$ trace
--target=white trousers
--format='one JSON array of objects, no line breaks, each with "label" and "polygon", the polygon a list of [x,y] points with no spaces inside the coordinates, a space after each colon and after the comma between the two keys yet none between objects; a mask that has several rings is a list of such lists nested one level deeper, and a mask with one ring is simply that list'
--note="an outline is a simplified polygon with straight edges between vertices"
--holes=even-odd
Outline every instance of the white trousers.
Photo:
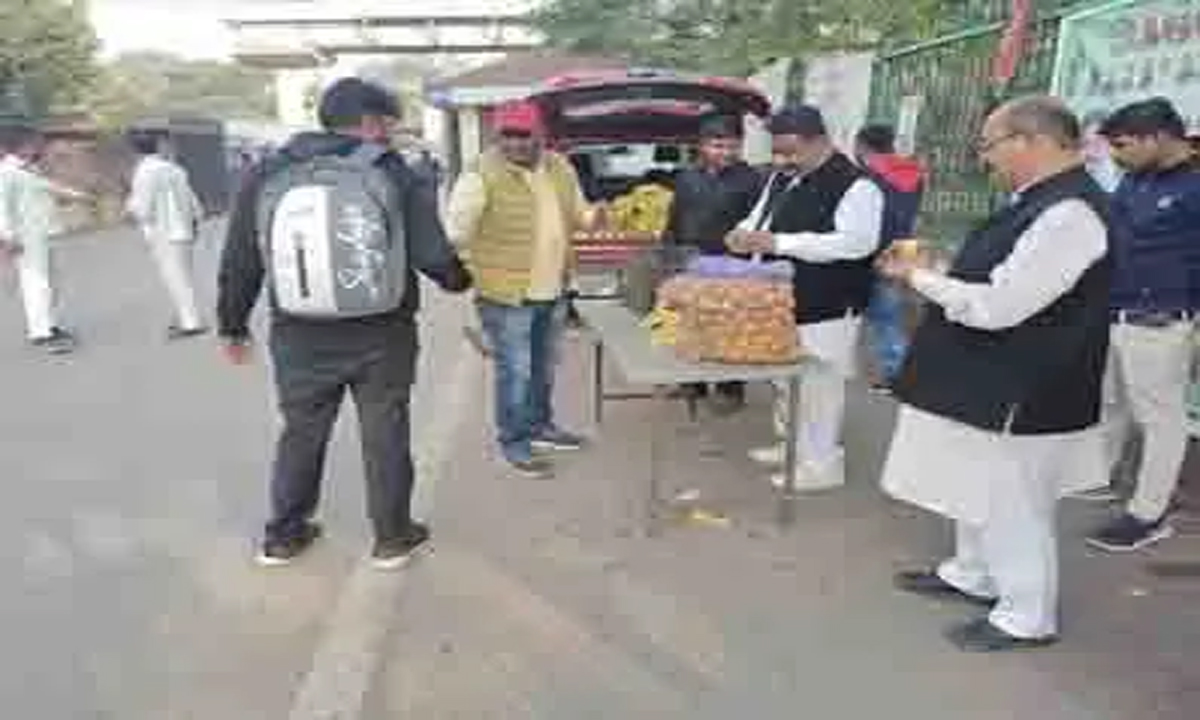
[{"label": "white trousers", "polygon": [[[860,316],[848,316],[843,318],[797,326],[798,336],[802,349],[821,361],[821,365],[803,375],[801,381],[797,449],[801,462],[823,467],[836,460],[841,452],[841,439],[845,407],[846,381],[855,375],[858,340],[862,320]],[[785,386],[776,385],[775,428],[778,436],[784,436],[787,409]]]},{"label": "white trousers", "polygon": [[1039,437],[1032,442],[1013,443],[1013,476],[1002,483],[989,483],[990,498],[986,519],[981,522],[956,521],[956,555],[939,566],[938,573],[943,580],[969,594],[999,599],[988,618],[994,626],[1016,637],[1039,638],[1057,634],[1059,575],[1056,527],[1056,506],[1063,472],[1069,467],[1073,444]]},{"label": "white trousers", "polygon": [[191,330],[202,327],[194,285],[194,242],[172,242],[151,238],[147,241],[164,285],[167,291],[174,309],[175,322],[180,329]]},{"label": "white trousers", "polygon": [[1118,323],[1112,327],[1112,342],[1105,382],[1104,430],[1107,459],[1111,468],[1118,462],[1127,437],[1135,422],[1143,431],[1144,440],[1141,466],[1137,477],[1136,490],[1128,508],[1129,513],[1146,522],[1156,521],[1165,514],[1176,488],[1188,441],[1186,400],[1192,355],[1192,327],[1190,323],[1181,322],[1162,328],[1150,328]]},{"label": "white trousers", "polygon": [[16,261],[19,276],[21,293],[26,319],[27,334],[30,339],[40,339],[50,337],[54,328],[59,324],[59,314],[58,299],[55,287],[56,276],[53,252],[48,242],[27,243]]}]

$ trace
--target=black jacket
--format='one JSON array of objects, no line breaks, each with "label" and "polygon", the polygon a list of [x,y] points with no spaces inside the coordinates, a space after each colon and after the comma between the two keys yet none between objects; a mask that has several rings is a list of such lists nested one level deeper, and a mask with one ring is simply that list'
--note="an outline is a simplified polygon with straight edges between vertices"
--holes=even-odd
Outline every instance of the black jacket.
[{"label": "black jacket", "polygon": [[[857,260],[843,260],[826,263],[811,263],[790,257],[794,270],[795,311],[797,324],[814,324],[842,317],[850,310],[860,314],[867,306],[874,280],[873,265],[874,254]],[[837,209],[851,186],[864,176],[861,170],[841,153],[835,153],[823,164],[789,185],[777,197],[769,229],[776,233],[798,233],[803,232],[826,233],[834,231]]]},{"label": "black jacket", "polygon": [[[323,155],[349,155],[362,143],[360,139],[331,133],[301,133],[293,138],[278,152],[252,167],[244,176],[229,219],[219,270],[217,313],[219,335],[238,340],[249,336],[248,319],[261,292],[265,275],[264,259],[257,228],[257,206],[264,181],[273,173],[290,164]],[[435,185],[411,169],[397,153],[388,153],[379,161],[393,178],[402,197],[409,268],[407,289],[402,307],[390,313],[362,318],[331,320],[314,320],[297,318],[273,311],[272,319],[276,326],[327,328],[335,324],[340,327],[387,325],[398,320],[410,320],[419,307],[419,287],[415,271],[419,271],[448,291],[459,292],[469,288],[472,280],[447,238],[439,216]]]},{"label": "black jacket", "polygon": [[762,182],[760,174],[745,163],[738,163],[714,172],[699,167],[680,172],[675,181],[674,195],[665,235],[668,241],[676,244],[696,247],[707,254],[726,254],[724,238],[752,209]]},{"label": "black jacket", "polygon": [[[1107,254],[1088,269],[1068,292],[1018,326],[991,332],[952,323],[941,309],[933,306],[916,334],[895,387],[899,400],[918,409],[985,430],[1023,435],[1053,434],[1077,431],[1094,425],[1099,420],[1102,388],[1109,343],[1109,287],[1112,262]],[[1107,223],[1107,197],[1081,167],[1052,177],[1022,192],[1018,201],[996,213],[967,238],[948,275],[967,282],[987,282],[993,269],[1008,258],[1021,235],[1049,208],[1067,199],[1083,200]],[[1072,238],[1067,234],[1054,240],[1069,244]]]}]

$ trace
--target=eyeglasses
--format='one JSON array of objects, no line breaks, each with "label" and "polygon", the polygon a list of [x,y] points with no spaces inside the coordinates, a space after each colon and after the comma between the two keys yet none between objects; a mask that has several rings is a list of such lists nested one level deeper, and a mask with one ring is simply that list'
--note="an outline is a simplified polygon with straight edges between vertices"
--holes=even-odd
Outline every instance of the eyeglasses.
[{"label": "eyeglasses", "polygon": [[986,154],[1005,142],[1019,137],[1019,133],[1008,133],[992,139],[981,138],[976,143],[976,149],[979,154]]}]

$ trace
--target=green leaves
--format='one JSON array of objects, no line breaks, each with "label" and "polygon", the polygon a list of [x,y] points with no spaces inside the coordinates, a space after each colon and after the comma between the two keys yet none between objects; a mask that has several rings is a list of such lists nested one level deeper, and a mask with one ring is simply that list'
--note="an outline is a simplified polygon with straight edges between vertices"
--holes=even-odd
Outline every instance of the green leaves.
[{"label": "green leaves", "polygon": [[95,76],[94,56],[98,43],[87,16],[86,3],[61,0],[0,0],[0,92],[10,104],[25,107],[0,107],[0,112],[29,114],[35,118],[43,117],[53,109],[70,107],[79,101]]},{"label": "green leaves", "polygon": [[896,44],[930,37],[942,16],[963,2],[936,0],[552,0],[534,19],[553,46],[576,52],[618,54],[636,62],[739,75],[743,75],[773,59],[802,56],[809,52]]},{"label": "green leaves", "polygon": [[222,119],[255,119],[272,116],[274,110],[273,83],[270,74],[230,63],[211,61],[189,61],[167,54],[146,52],[123,55],[104,66],[90,98],[89,109],[104,127],[119,127],[146,116],[197,115]]}]

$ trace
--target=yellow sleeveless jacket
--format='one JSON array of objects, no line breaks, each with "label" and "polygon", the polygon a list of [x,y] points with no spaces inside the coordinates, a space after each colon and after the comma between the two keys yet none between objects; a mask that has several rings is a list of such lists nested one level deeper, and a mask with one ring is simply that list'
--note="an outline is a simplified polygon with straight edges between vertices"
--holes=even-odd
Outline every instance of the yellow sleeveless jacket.
[{"label": "yellow sleeveless jacket", "polygon": [[[486,193],[486,205],[473,236],[467,242],[467,263],[473,275],[476,289],[482,299],[502,304],[517,305],[524,301],[529,290],[537,222],[533,191],[524,175],[524,170],[513,165],[494,150],[486,153],[480,160],[479,171]],[[548,152],[543,157],[559,197],[559,207],[563,215],[564,232],[568,237],[576,225],[574,214],[578,185],[572,167],[566,157]]]}]

